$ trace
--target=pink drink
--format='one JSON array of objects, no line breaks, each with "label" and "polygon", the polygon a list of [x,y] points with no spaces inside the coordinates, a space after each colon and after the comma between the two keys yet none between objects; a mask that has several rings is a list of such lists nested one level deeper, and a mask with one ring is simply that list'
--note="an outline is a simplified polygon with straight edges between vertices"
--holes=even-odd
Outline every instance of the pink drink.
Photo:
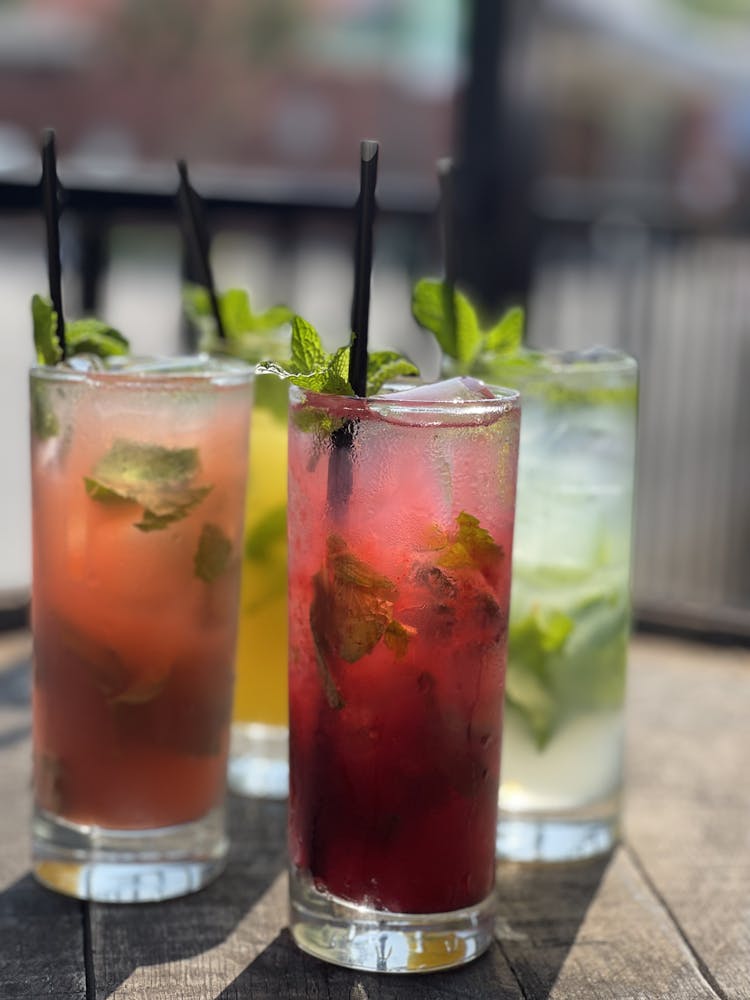
[{"label": "pink drink", "polygon": [[247,366],[198,358],[166,363],[133,363],[107,369],[37,368],[32,373],[32,397],[37,415],[32,440],[34,551],[34,771],[33,870],[50,887],[84,898],[135,901],[165,898],[197,888],[222,870],[226,849],[223,816],[239,588],[251,374]]},{"label": "pink drink", "polygon": [[[292,868],[293,930],[301,946],[329,958],[309,942],[309,912],[322,900],[366,907],[377,923],[392,915],[433,914],[418,944],[406,928],[408,958],[394,972],[456,964],[477,955],[489,941],[453,937],[454,953],[425,954],[427,936],[446,933],[446,915],[487,908],[494,884],[494,850],[519,414],[516,394],[495,395],[482,386],[483,394],[450,402],[424,401],[410,392],[362,400],[294,392],[290,420],[290,851]],[[332,961],[377,968],[378,960],[343,958],[331,929]]]}]

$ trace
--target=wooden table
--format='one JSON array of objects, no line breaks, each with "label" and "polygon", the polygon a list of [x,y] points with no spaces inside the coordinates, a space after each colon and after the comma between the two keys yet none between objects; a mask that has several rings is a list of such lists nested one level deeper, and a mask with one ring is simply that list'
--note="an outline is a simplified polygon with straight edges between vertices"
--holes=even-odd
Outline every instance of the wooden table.
[{"label": "wooden table", "polygon": [[319,1000],[386,1000],[390,998],[552,1000],[701,1000],[750,997],[750,652],[642,638],[633,641],[629,698],[628,789],[625,842],[611,857],[572,865],[499,868],[500,915],[493,949],[475,963],[449,973],[388,977],[350,972],[310,959],[296,949],[286,928],[284,805],[231,799],[230,823],[233,846],[228,870],[215,884],[194,896],[161,904],[126,906],[83,904],[37,887],[28,872],[30,722],[28,701],[30,640],[26,634],[4,635],[0,645],[0,999],[152,1000],[265,998]]}]

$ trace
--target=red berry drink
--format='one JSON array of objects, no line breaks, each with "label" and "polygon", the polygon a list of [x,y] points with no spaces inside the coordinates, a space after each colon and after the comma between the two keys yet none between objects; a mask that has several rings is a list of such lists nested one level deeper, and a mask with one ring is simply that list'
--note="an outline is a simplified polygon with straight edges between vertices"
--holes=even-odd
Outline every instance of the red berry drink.
[{"label": "red berry drink", "polygon": [[362,399],[292,391],[289,440],[290,610],[290,840],[293,933],[302,948],[341,964],[387,971],[417,971],[459,964],[479,955],[491,938],[496,813],[519,417],[518,394],[487,387],[469,378]]}]

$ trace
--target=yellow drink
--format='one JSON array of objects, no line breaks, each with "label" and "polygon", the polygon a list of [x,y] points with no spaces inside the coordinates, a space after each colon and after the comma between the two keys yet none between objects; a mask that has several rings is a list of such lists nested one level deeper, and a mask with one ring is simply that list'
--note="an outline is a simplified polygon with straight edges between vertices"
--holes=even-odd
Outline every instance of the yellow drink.
[{"label": "yellow drink", "polygon": [[[249,454],[250,484],[247,497],[245,529],[246,549],[244,554],[233,718],[235,722],[255,722],[273,725],[287,726],[287,550],[286,529],[287,428],[271,410],[257,404],[254,410],[254,438]],[[274,381],[273,389],[280,385],[286,394],[285,384]],[[269,376],[260,376],[258,382],[267,380]]]},{"label": "yellow drink", "polygon": [[250,480],[247,497],[244,550],[229,777],[230,786],[234,792],[271,797],[286,797],[288,781],[287,748],[288,696],[287,679],[287,548],[286,525],[287,465],[287,384],[267,375],[257,377],[257,389],[253,412],[254,432],[249,455]]}]

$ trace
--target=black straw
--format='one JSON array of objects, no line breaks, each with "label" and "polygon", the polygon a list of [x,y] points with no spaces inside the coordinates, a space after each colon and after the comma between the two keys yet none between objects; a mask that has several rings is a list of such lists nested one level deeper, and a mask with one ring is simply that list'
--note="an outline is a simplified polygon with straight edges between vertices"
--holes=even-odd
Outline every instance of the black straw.
[{"label": "black straw", "polygon": [[189,245],[201,273],[200,278],[208,292],[211,308],[216,325],[218,337],[223,340],[227,338],[220,312],[217,294],[209,257],[209,241],[201,199],[190,183],[186,161],[182,159],[177,162],[180,179],[178,194],[179,204]]},{"label": "black straw", "polygon": [[[373,229],[375,213],[375,191],[377,176],[378,142],[374,140],[362,140],[360,144],[360,192],[356,207],[357,227],[355,250],[355,269],[351,319],[352,338],[350,348],[348,379],[354,395],[365,398],[367,391],[368,338],[370,290],[372,263]],[[327,490],[327,497],[330,508],[340,516],[345,509],[353,484],[352,450],[356,431],[356,421],[348,419],[331,434],[332,448],[329,459]]]},{"label": "black straw", "polygon": [[444,272],[443,293],[444,312],[450,325],[450,339],[455,342],[456,325],[457,321],[456,316],[455,290],[457,271],[455,221],[455,164],[449,156],[437,160],[437,168],[440,196],[440,214],[442,237]]},{"label": "black straw", "polygon": [[42,188],[43,206],[46,229],[48,275],[50,296],[53,308],[57,316],[57,337],[60,345],[63,361],[66,357],[65,327],[63,311],[59,227],[60,201],[60,188],[56,165],[55,131],[49,128],[43,133],[42,150]]},{"label": "black straw", "polygon": [[357,204],[357,230],[355,250],[355,275],[351,317],[352,339],[349,362],[349,383],[356,396],[366,397],[367,385],[368,340],[370,293],[372,264],[373,232],[379,144],[374,140],[362,140],[360,144],[360,192]]}]

